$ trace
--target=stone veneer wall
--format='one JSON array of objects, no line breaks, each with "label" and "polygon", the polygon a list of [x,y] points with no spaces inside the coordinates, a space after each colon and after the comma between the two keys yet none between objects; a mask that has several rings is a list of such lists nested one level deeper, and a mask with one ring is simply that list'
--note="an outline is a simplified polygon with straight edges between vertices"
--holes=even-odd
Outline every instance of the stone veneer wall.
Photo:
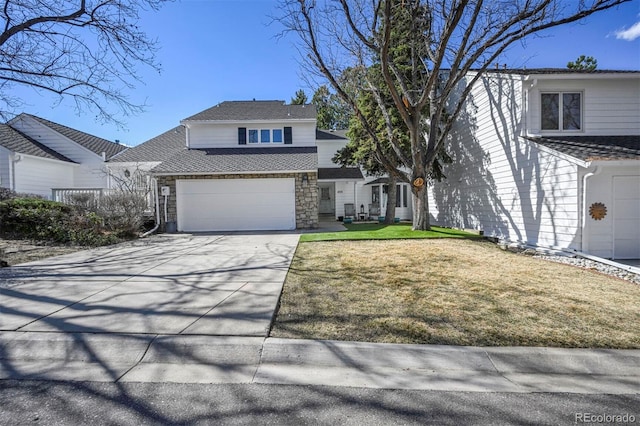
[{"label": "stone veneer wall", "polygon": [[[168,197],[167,216],[169,221],[177,221],[176,187],[176,180],[181,179],[239,179],[276,178],[295,178],[296,220],[296,228],[300,229],[311,228],[317,228],[318,224],[318,197],[317,174],[315,171],[310,173],[258,174],[235,174],[213,175],[190,175],[168,176],[157,176],[158,187],[166,186],[170,187],[170,196]],[[160,195],[161,223],[161,229],[165,230],[164,217],[164,197]],[[303,182],[303,175],[307,176],[307,182]]]}]

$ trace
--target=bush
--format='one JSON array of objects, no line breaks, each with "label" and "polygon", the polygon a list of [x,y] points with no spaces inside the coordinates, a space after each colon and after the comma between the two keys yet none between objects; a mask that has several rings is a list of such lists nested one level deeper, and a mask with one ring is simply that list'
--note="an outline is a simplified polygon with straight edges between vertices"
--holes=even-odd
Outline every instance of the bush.
[{"label": "bush", "polygon": [[23,198],[14,198],[0,202],[0,235],[15,238],[22,238],[72,244],[92,246],[106,245],[116,243],[122,240],[114,233],[105,232],[104,219],[94,212],[85,212],[77,207],[43,199]]},{"label": "bush", "polygon": [[45,198],[37,194],[19,193],[11,189],[0,187],[0,201],[3,201],[16,198],[26,198],[43,199]]},{"label": "bush", "polygon": [[39,240],[49,240],[59,242],[68,242],[67,223],[73,212],[73,207],[59,203],[42,199],[30,198],[13,198],[0,202],[0,232],[4,235],[19,238],[31,238]]},{"label": "bush", "polygon": [[94,193],[90,192],[83,192],[79,193],[75,193],[69,194],[67,200],[66,199],[67,204],[72,205],[77,207],[83,211],[96,211],[98,207],[98,199]]},{"label": "bush", "polygon": [[106,229],[112,232],[115,232],[124,237],[130,237],[138,234],[145,220],[145,212],[148,207],[148,203],[147,198],[142,194],[138,193],[116,192],[102,197],[98,210],[98,214],[103,218]]}]

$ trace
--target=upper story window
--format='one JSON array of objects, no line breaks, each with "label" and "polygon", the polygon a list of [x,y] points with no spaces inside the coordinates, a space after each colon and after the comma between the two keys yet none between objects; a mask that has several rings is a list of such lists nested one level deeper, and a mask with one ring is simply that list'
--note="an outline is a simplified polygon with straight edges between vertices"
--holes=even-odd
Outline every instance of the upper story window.
[{"label": "upper story window", "polygon": [[556,92],[552,93],[541,93],[541,130],[546,131],[576,131],[582,129],[582,94],[579,92]]},{"label": "upper story window", "polygon": [[245,127],[238,127],[238,145],[255,144],[265,144],[269,143],[274,144],[280,144],[282,143],[290,145],[293,141],[292,132],[292,127],[287,126],[283,128],[271,129],[248,129]]},{"label": "upper story window", "polygon": [[282,143],[282,129],[248,129],[248,143]]}]

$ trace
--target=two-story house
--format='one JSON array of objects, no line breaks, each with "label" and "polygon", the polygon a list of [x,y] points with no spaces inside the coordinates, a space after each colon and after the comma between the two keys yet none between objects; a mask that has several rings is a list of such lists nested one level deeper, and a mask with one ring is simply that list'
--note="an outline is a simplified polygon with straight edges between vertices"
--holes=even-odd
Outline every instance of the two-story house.
[{"label": "two-story house", "polygon": [[443,169],[447,179],[431,188],[430,209],[434,222],[446,226],[477,229],[505,241],[559,249],[569,249],[602,257],[618,259],[640,258],[640,72],[608,71],[591,72],[553,69],[489,71],[476,83],[447,148],[454,161]]},{"label": "two-story house", "polygon": [[108,184],[108,176],[103,163],[127,147],[107,140],[33,115],[22,113],[5,124],[0,124],[0,186],[19,192],[35,194],[48,198],[55,198],[53,190],[69,188],[106,188]]},{"label": "two-story house", "polygon": [[181,125],[119,155],[109,163],[109,169],[116,170],[137,167],[150,171],[160,189],[161,221],[175,222],[181,232],[257,230],[289,230],[318,226],[318,165],[316,143],[316,113],[313,105],[288,105],[281,101],[227,101],[214,106],[181,121]]}]

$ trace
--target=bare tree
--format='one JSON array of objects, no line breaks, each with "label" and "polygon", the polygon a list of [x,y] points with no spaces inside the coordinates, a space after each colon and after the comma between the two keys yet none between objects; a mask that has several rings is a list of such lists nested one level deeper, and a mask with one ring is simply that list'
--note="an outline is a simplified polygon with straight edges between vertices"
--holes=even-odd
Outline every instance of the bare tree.
[{"label": "bare tree", "polygon": [[137,67],[143,64],[159,71],[159,65],[155,62],[156,41],[147,37],[138,26],[139,12],[146,9],[157,10],[166,0],[5,0],[0,3],[0,92],[0,112],[6,120],[8,114],[25,103],[9,93],[17,86],[25,86],[57,95],[59,103],[64,98],[72,98],[77,112],[88,110],[95,111],[99,120],[123,125],[116,117],[117,112],[126,115],[139,113],[144,106],[133,104],[127,95],[135,82],[140,80]]},{"label": "bare tree", "polygon": [[413,229],[430,230],[426,180],[474,84],[509,46],[543,30],[576,21],[631,0],[584,0],[573,2],[559,0],[282,0],[283,14],[279,19],[288,31],[297,33],[305,71],[327,80],[341,97],[349,104],[369,135],[382,153],[384,145],[349,91],[342,87],[339,76],[346,69],[365,69],[374,63],[379,63],[383,77],[382,82],[409,133],[409,150],[404,149],[394,136],[391,114],[382,99],[382,87],[361,74],[367,83],[361,89],[370,91],[379,99],[378,106],[387,124],[387,131],[395,161],[381,159],[398,179],[412,184],[414,198]]}]

